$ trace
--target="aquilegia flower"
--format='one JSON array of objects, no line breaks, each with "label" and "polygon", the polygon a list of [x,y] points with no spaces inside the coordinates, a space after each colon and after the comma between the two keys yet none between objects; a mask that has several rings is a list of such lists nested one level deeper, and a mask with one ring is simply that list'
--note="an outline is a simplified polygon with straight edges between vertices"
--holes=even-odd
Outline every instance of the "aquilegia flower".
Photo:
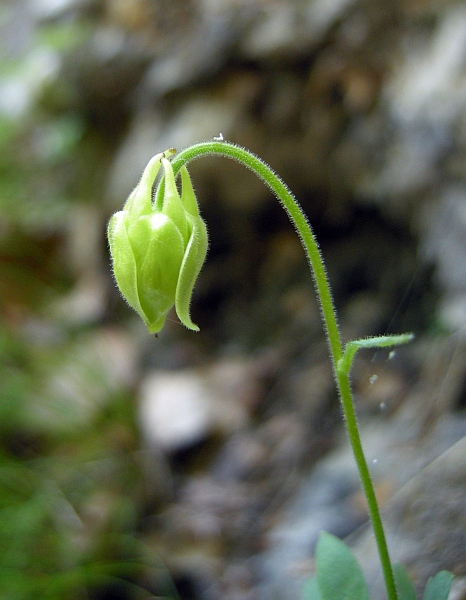
[{"label": "aquilegia flower", "polygon": [[[108,226],[108,236],[115,280],[121,293],[128,303],[143,319],[151,333],[157,333],[162,329],[168,312],[175,305],[178,317],[187,328],[197,331],[198,327],[190,319],[189,306],[193,288],[206,256],[208,243],[206,226],[199,213],[198,205],[187,169],[181,168],[181,197],[178,191],[171,163],[166,157],[173,152],[168,151],[153,157],[144,170],[141,180],[126,202],[122,210],[113,215]],[[153,202],[153,184],[162,163],[165,174],[165,183],[162,206],[155,206]]]}]

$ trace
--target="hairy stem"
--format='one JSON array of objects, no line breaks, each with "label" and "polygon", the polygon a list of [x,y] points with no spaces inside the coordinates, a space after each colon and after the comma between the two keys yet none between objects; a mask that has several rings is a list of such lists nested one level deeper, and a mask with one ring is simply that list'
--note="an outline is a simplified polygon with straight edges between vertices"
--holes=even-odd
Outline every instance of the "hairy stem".
[{"label": "hairy stem", "polygon": [[[350,441],[364,491],[377,544],[389,600],[398,600],[393,572],[379,509],[366,459],[362,448],[352,396],[349,378],[349,364],[346,368],[342,367],[343,347],[340,336],[335,309],[325,268],[319,248],[311,227],[298,202],[288,188],[269,166],[256,156],[241,147],[223,141],[210,141],[194,145],[180,152],[173,160],[172,164],[175,176],[181,167],[194,159],[207,154],[221,155],[235,160],[252,170],[274,193],[286,211],[300,238],[309,262],[320,307],[332,362],[334,375],[342,406]],[[164,190],[160,184],[158,194]]]}]

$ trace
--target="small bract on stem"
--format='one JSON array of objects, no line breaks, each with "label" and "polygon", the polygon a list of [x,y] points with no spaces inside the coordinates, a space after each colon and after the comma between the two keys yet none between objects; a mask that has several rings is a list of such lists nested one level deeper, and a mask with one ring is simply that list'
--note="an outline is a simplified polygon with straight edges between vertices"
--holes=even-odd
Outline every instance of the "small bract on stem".
[{"label": "small bract on stem", "polygon": [[[113,257],[115,278],[122,294],[128,302],[142,317],[153,334],[163,326],[168,311],[175,305],[180,319],[188,328],[198,330],[189,317],[189,303],[194,284],[205,258],[207,249],[207,232],[198,210],[197,204],[186,167],[191,160],[213,154],[233,159],[250,169],[270,188],[286,211],[299,236],[308,260],[320,306],[336,383],[352,448],[366,499],[381,562],[388,600],[398,600],[397,588],[376,496],[360,438],[349,378],[350,369],[356,352],[362,348],[383,348],[407,343],[414,337],[410,334],[390,335],[351,341],[344,346],[340,336],[334,304],[324,263],[311,227],[297,200],[283,182],[265,162],[250,152],[236,145],[214,137],[213,141],[198,143],[183,150],[170,161],[166,158],[171,151],[153,158],[147,166],[140,183],[128,200],[123,210],[112,217],[109,227],[110,249]],[[153,203],[151,192],[160,163],[164,163],[164,177],[160,180]],[[326,537],[321,546],[321,556],[326,555],[325,547],[333,548],[337,553],[341,551],[339,546]],[[180,198],[174,180],[180,172],[182,181],[182,193]],[[317,584],[313,588],[313,598],[321,598]]]}]

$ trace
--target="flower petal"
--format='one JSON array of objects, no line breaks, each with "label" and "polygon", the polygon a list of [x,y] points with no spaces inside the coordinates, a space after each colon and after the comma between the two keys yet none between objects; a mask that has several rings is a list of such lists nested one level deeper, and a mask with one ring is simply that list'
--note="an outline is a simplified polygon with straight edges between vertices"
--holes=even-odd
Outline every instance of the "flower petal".
[{"label": "flower petal", "polygon": [[122,210],[113,215],[109,222],[107,231],[110,249],[113,265],[113,274],[121,294],[130,306],[142,316],[142,310],[139,301],[139,296],[137,286],[137,273],[136,260],[129,239],[127,230],[126,213]]},{"label": "flower petal", "polygon": [[193,323],[190,317],[190,303],[193,290],[196,280],[203,265],[206,257],[208,246],[208,239],[207,230],[204,222],[200,216],[196,218],[188,217],[192,227],[191,235],[183,259],[180,270],[176,289],[175,304],[177,314],[180,320],[187,328],[195,331],[199,330],[198,326]]},{"label": "flower petal", "polygon": [[162,328],[167,314],[174,305],[177,282],[184,254],[184,242],[176,225],[165,215],[161,213],[156,213],[148,217],[140,217],[131,227],[129,236],[132,244],[137,266],[137,283],[138,297],[142,312],[142,316],[151,333],[156,333]]}]

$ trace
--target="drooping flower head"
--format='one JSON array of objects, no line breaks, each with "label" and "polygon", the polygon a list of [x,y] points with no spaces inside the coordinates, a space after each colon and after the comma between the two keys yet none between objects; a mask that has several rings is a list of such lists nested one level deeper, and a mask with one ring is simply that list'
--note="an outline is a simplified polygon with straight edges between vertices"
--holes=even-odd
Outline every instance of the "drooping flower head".
[{"label": "drooping flower head", "polygon": [[[173,150],[153,156],[146,167],[139,183],[130,195],[122,210],[113,215],[108,226],[108,236],[115,280],[121,293],[128,303],[143,319],[151,333],[157,333],[162,329],[168,312],[175,306],[178,317],[187,328],[198,331],[198,327],[191,321],[189,310],[190,301],[194,285],[206,257],[208,242],[206,226],[199,213],[198,205],[187,169],[181,168],[181,197],[178,191],[171,163],[167,158]],[[153,184],[162,164],[164,169],[165,183],[162,207],[153,204]]]}]

